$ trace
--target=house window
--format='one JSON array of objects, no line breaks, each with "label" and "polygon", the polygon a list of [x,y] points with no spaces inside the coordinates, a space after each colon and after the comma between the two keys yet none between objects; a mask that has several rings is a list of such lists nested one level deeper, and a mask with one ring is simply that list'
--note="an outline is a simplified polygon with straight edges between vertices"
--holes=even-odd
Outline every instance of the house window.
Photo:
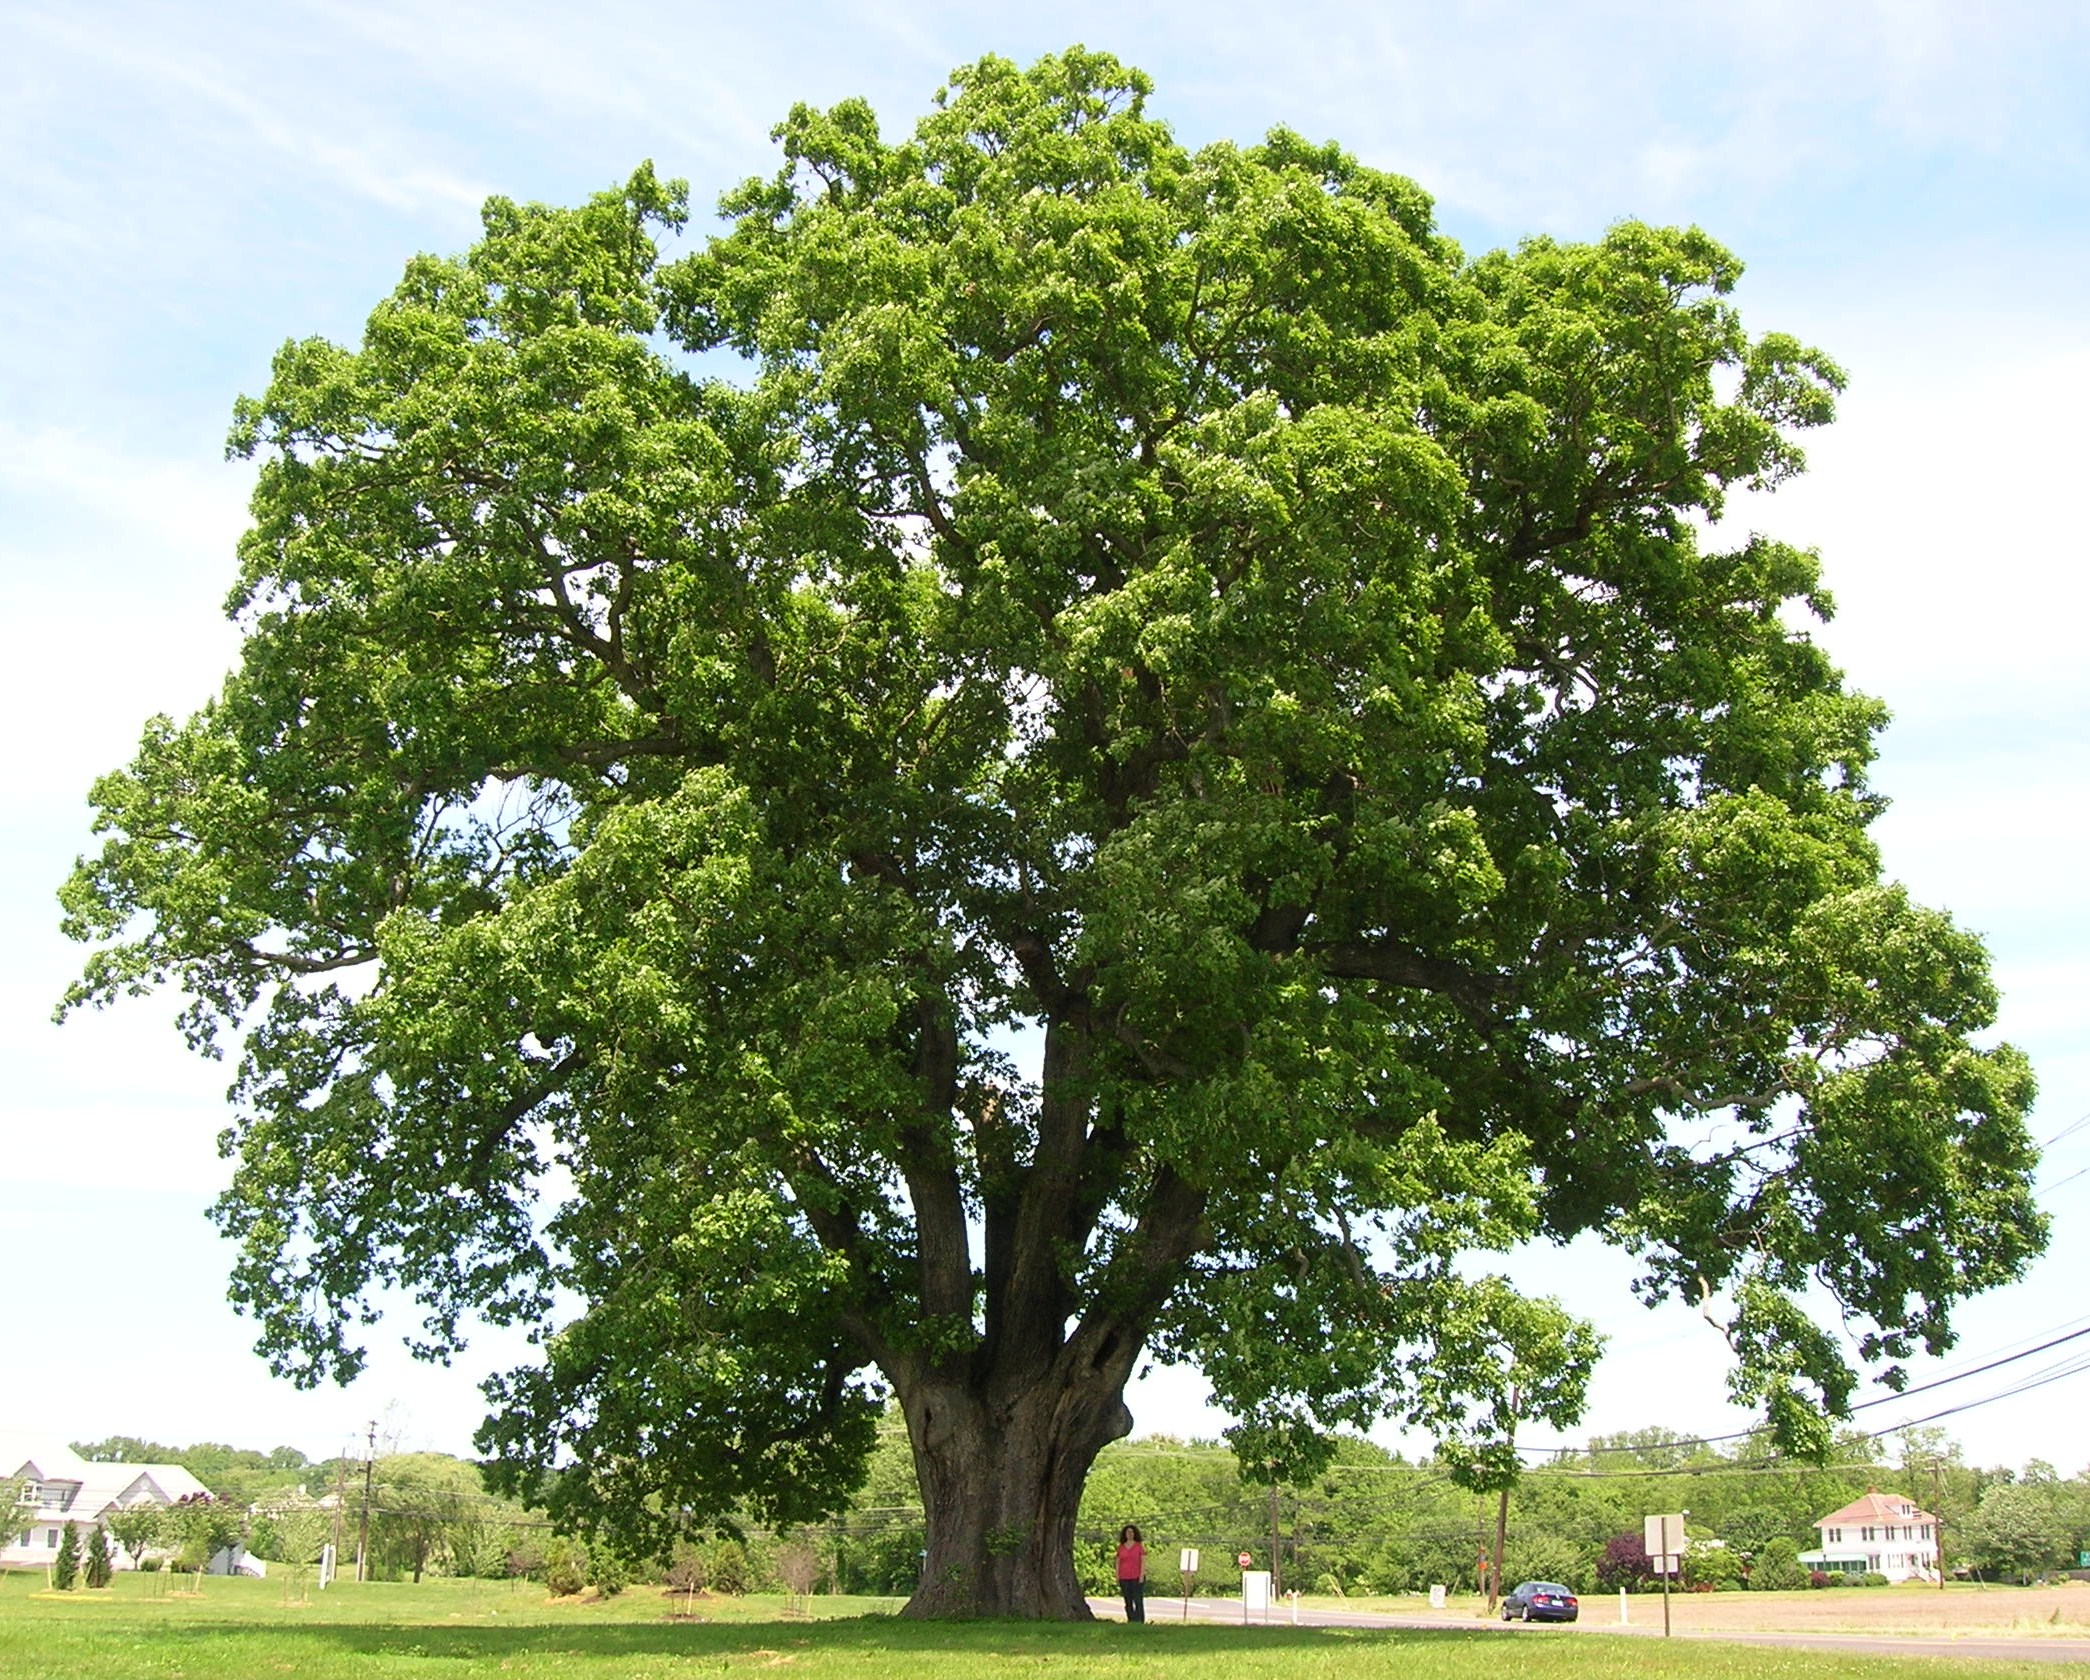
[{"label": "house window", "polygon": [[59,1545],[59,1531],[55,1528],[46,1530],[46,1539],[45,1543],[48,1547],[55,1548]]},{"label": "house window", "polygon": [[1872,1525],[1862,1526],[1861,1535],[1861,1542],[1870,1543],[1876,1539],[1876,1528]]}]

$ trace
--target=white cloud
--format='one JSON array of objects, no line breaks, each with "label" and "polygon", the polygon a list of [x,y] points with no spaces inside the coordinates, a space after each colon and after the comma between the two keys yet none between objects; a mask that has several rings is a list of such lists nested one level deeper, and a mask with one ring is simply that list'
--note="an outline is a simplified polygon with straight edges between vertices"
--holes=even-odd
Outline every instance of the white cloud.
[{"label": "white cloud", "polygon": [[[193,30],[159,31],[138,28],[136,17],[121,23],[90,23],[80,14],[31,19],[31,32],[59,55],[85,61],[85,75],[128,82],[151,104],[170,106],[179,113],[190,145],[199,138],[193,129],[216,123],[228,144],[251,164],[257,146],[289,170],[315,175],[355,195],[398,209],[476,207],[487,194],[482,184],[433,166],[419,156],[414,137],[393,126],[342,120],[345,88],[320,76],[292,88],[266,75],[226,76],[223,57],[197,51]],[[336,132],[365,134],[364,144],[352,145],[332,137]],[[270,89],[273,100],[251,89]]]}]

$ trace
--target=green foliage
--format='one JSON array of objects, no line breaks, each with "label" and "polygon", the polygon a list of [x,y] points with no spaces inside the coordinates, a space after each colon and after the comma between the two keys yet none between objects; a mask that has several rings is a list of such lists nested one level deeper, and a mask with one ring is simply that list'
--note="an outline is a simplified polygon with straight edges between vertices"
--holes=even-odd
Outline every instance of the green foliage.
[{"label": "green foliage", "polygon": [[587,1581],[602,1597],[612,1597],[625,1590],[631,1584],[632,1572],[630,1564],[611,1547],[603,1544],[588,1548],[587,1569]]},{"label": "green foliage", "polygon": [[675,1591],[690,1595],[704,1590],[709,1580],[709,1563],[705,1550],[688,1539],[677,1544],[664,1577],[665,1584]]},{"label": "green foliage", "polygon": [[225,1502],[205,1495],[189,1497],[161,1510],[159,1539],[175,1549],[173,1567],[190,1572],[202,1572],[217,1553],[240,1542],[244,1527],[243,1514]]},{"label": "green foliage", "polygon": [[91,1589],[102,1589],[108,1587],[114,1571],[114,1560],[111,1552],[109,1535],[99,1522],[90,1531],[86,1542],[83,1569],[85,1585]]},{"label": "green foliage", "polygon": [[73,1449],[89,1461],[173,1465],[190,1471],[216,1498],[244,1506],[291,1493],[310,1467],[302,1452],[284,1445],[266,1453],[215,1442],[203,1442],[184,1447],[169,1446],[141,1438],[120,1435],[93,1442],[73,1443]]},{"label": "green foliage", "polygon": [[740,1595],[749,1591],[753,1582],[746,1549],[740,1541],[730,1538],[721,1538],[713,1543],[708,1557],[707,1568],[712,1590],[723,1595]]},{"label": "green foliage", "polygon": [[2022,1481],[1998,1481],[1983,1491],[1973,1515],[1960,1534],[1960,1544],[1977,1569],[2024,1580],[2051,1569],[2065,1568],[2073,1561],[2069,1554],[2070,1532],[2064,1519],[2062,1493],[2051,1479],[2029,1477]]},{"label": "green foliage", "polygon": [[316,1563],[333,1530],[333,1513],[307,1502],[277,1506],[255,1519],[249,1538],[250,1549],[269,1561],[300,1569]]},{"label": "green foliage", "polygon": [[1807,1585],[1807,1573],[1798,1562],[1798,1548],[1790,1539],[1774,1538],[1763,1543],[1758,1549],[1747,1583],[1752,1590],[1775,1591],[1795,1590]]},{"label": "green foliage", "polygon": [[[136,759],[94,786],[101,845],[63,889],[67,931],[94,946],[67,1008],[172,984],[197,1048],[237,1047],[235,1169],[216,1218],[241,1249],[232,1288],[275,1368],[306,1384],[360,1369],[356,1303],[390,1285],[418,1300],[417,1351],[444,1357],[468,1314],[540,1321],[563,1294],[584,1304],[533,1365],[488,1385],[499,1486],[663,1552],[688,1520],[811,1521],[842,1507],[874,1447],[888,1385],[973,1481],[940,1505],[1001,1534],[1065,1533],[982,1447],[1017,1374],[1056,1371],[1070,1395],[1027,1396],[1048,1442],[996,1423],[1029,1465],[1085,1463],[1121,1424],[1116,1396],[1145,1353],[1201,1366],[1261,1472],[1296,1482],[1332,1463],[1331,1432],[1390,1416],[1431,1433],[1471,1487],[1511,1480],[1516,1421],[1575,1419],[1596,1339],[1464,1257],[1594,1231],[1641,1257],[1645,1295],[1730,1302],[1735,1387],[1786,1447],[1825,1452],[1856,1377],[1806,1297],[1841,1302],[1868,1362],[1948,1346],[1955,1302],[2015,1276],[2040,1248],[2024,1057],[1987,1039],[1997,1006],[1980,943],[1880,878],[1867,773],[1884,709],[1847,688],[1811,633],[1830,607],[1811,553],[1713,528],[1730,492],[1788,479],[1843,381],[1832,361],[1781,333],[1750,335],[1730,300],[1741,264],[1701,231],[1622,223],[1599,239],[1465,257],[1415,185],[1289,132],[1190,150],[1150,113],[1140,72],[1078,48],[1024,70],[992,57],[958,71],[911,134],[888,140],[861,101],[789,114],[779,171],[727,195],[727,230],[664,263],[687,193],[647,168],[574,210],[490,200],[469,253],[415,258],[353,345],[288,343],[231,436],[259,472],[231,604],[241,664],[198,716],[149,722]],[[1002,1047],[1024,1028],[1043,1038],[1043,1078],[1026,1084]],[[982,1551],[931,1569],[982,1581],[999,1566]]]},{"label": "green foliage", "polygon": [[579,1593],[587,1586],[590,1560],[587,1550],[577,1542],[567,1537],[555,1537],[544,1548],[544,1577],[547,1588],[554,1596],[571,1596]]},{"label": "green foliage", "polygon": [[1685,1585],[1692,1590],[1737,1590],[1743,1585],[1744,1562],[1734,1550],[1712,1538],[1694,1539],[1687,1544],[1683,1566]]},{"label": "green foliage", "polygon": [[1579,1594],[1588,1591],[1596,1579],[1596,1559],[1590,1548],[1575,1537],[1534,1529],[1528,1516],[1520,1527],[1515,1540],[1505,1549],[1505,1584],[1511,1586],[1526,1580],[1541,1580],[1559,1583]]},{"label": "green foliage", "polygon": [[57,1590],[71,1590],[78,1576],[80,1567],[80,1539],[77,1526],[70,1522],[61,1524],[61,1535],[54,1562],[52,1579]]}]

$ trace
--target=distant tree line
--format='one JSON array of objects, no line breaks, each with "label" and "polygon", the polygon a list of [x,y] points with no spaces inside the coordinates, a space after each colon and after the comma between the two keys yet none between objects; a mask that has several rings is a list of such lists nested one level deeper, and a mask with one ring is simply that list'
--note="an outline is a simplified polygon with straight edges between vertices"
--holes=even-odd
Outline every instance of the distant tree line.
[{"label": "distant tree line", "polygon": [[[192,1507],[124,1513],[109,1523],[109,1540],[139,1560],[155,1550],[186,1566],[235,1541],[276,1565],[308,1566],[331,1538],[348,1568],[368,1517],[368,1571],[377,1579],[529,1576],[556,1593],[613,1593],[640,1579],[689,1594],[836,1592],[901,1597],[915,1588],[927,1539],[905,1429],[888,1417],[853,1505],[830,1524],[775,1533],[742,1523],[692,1523],[665,1557],[624,1541],[612,1526],[585,1537],[558,1535],[540,1514],[489,1491],[477,1464],[432,1452],[313,1462],[289,1447],[263,1453],[208,1442],[181,1449],[125,1437],[75,1446],[86,1457],[182,1465],[215,1496]],[[1854,1434],[1839,1439],[1826,1466],[1777,1459],[1758,1438],[1708,1443],[1651,1428],[1605,1436],[1525,1466],[1510,1494],[1501,1584],[1549,1578],[1581,1592],[1656,1585],[1640,1536],[1644,1515],[1688,1511],[1687,1591],[1808,1586],[1798,1555],[1818,1544],[1815,1521],[1877,1486],[1941,1515],[1947,1568],[1996,1580],[2028,1580],[2073,1567],[2090,1547],[2090,1469],[2071,1478],[2038,1459],[2018,1469],[1972,1466],[1942,1430],[1911,1430],[1892,1444]],[[1142,1525],[1155,1590],[1175,1589],[1181,1549],[1199,1550],[1196,1592],[1234,1591],[1240,1553],[1278,1574],[1280,1589],[1343,1596],[1486,1588],[1498,1495],[1475,1493],[1445,1462],[1407,1458],[1360,1439],[1343,1439],[1324,1472],[1299,1481],[1259,1482],[1223,1444],[1155,1436],[1114,1444],[1098,1457],[1082,1498],[1077,1566],[1089,1591],[1112,1592],[1115,1536],[1125,1521]],[[82,1550],[72,1568],[96,1567]]]}]

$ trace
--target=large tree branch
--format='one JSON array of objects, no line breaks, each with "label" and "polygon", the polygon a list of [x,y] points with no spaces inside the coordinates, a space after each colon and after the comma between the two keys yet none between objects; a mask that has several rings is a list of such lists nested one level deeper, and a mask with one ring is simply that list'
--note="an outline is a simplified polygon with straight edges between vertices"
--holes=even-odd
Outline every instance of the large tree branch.
[{"label": "large tree branch", "polygon": [[1400,941],[1386,938],[1374,940],[1308,943],[1298,948],[1316,961],[1325,975],[1337,979],[1362,979],[1443,994],[1467,1006],[1478,1006],[1499,997],[1509,986],[1504,977],[1479,973],[1455,962],[1429,956]]}]

